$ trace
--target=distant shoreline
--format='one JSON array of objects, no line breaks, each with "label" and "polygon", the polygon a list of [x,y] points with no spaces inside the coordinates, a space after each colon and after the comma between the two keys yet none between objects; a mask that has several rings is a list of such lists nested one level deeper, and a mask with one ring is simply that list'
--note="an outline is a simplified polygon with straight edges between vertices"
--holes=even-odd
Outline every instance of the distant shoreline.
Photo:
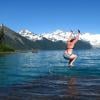
[{"label": "distant shoreline", "polygon": [[33,53],[34,52],[35,53],[37,51],[33,50],[35,51],[31,50],[17,50],[13,51],[4,51],[6,52],[0,51],[0,54],[7,54],[16,53],[20,53],[18,52],[22,53],[31,52]]},{"label": "distant shoreline", "polygon": [[0,52],[0,54],[4,54],[11,53],[15,53],[15,51],[13,52],[6,51],[8,52]]}]

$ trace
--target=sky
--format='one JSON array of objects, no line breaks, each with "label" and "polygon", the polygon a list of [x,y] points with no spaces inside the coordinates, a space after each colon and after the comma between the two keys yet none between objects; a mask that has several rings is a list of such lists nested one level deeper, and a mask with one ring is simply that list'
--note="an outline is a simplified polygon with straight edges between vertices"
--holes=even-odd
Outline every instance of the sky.
[{"label": "sky", "polygon": [[54,31],[58,29],[65,31],[74,30],[80,29],[82,32],[88,32],[96,34],[96,33],[100,34],[100,0],[0,0],[0,23],[1,23],[12,29],[17,32],[18,32],[22,29],[27,29],[35,33],[39,33],[50,32]]}]

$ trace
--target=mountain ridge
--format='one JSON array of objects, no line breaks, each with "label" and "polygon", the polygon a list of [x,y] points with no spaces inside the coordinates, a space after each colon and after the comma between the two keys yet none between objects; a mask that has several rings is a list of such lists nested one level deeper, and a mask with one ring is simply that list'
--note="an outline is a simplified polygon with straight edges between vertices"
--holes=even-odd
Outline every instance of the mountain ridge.
[{"label": "mountain ridge", "polygon": [[[4,31],[4,38],[3,42],[8,45],[17,50],[25,50],[33,48],[33,41],[31,41],[22,36],[11,29],[3,25]],[[0,26],[0,30],[2,27],[3,26]],[[29,44],[30,44],[30,45],[29,46]]]},{"label": "mountain ridge", "polygon": [[[58,36],[58,32],[57,35],[55,31],[55,34],[52,35],[50,34],[46,36],[42,35],[38,35],[34,33],[27,31],[29,30],[25,31],[25,30],[23,31],[20,33],[18,33],[9,28],[5,26],[3,26],[4,28],[4,35],[5,33],[4,38],[4,40],[3,40],[5,44],[9,45],[13,48],[17,50],[29,50],[33,49],[48,50],[64,50],[66,47],[66,43],[63,41],[61,39],[62,38],[60,32],[61,33],[62,32],[58,31],[60,36],[58,37],[58,39],[54,39]],[[76,49],[90,49],[93,47],[87,42],[79,40],[79,42],[76,47]],[[1,25],[0,28],[2,28]],[[23,32],[23,36],[22,33],[22,32]],[[27,32],[29,33],[24,33]],[[32,37],[29,36],[31,35]],[[66,36],[65,39],[66,41]],[[53,39],[52,37],[53,35]],[[60,37],[61,37],[60,39],[59,38]],[[52,36],[49,36],[50,35]]]},{"label": "mountain ridge", "polygon": [[[61,30],[57,30],[53,32],[40,34],[38,35],[39,34],[35,34],[32,32],[23,30],[25,31],[23,32],[20,31],[19,34],[27,38],[28,36],[31,41],[32,40],[35,40],[33,41],[38,40],[42,40],[42,38],[47,38],[49,40],[54,41],[52,42],[59,41],[60,40],[64,42],[67,41],[67,40],[69,36],[70,32],[65,32]],[[86,42],[88,42],[94,47],[100,47],[100,39],[99,41],[100,37],[100,34],[95,34],[87,33],[83,33],[80,35],[80,39],[78,39]],[[30,33],[32,34],[28,34],[28,32]],[[25,35],[26,33],[27,35],[27,36]]]}]

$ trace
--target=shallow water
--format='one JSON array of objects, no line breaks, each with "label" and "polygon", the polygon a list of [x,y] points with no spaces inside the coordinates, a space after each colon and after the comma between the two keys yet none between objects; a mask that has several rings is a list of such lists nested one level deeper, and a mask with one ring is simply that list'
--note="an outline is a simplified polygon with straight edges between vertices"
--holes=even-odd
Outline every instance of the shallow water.
[{"label": "shallow water", "polygon": [[100,100],[100,50],[98,49],[94,49],[92,50],[78,50],[74,52],[78,54],[78,58],[76,62],[75,61],[75,66],[71,68],[68,68],[67,63],[67,62],[62,56],[64,51],[40,51],[37,53],[25,52],[27,53],[16,53],[12,54],[0,55],[0,96],[1,100],[62,100],[66,99],[71,100]]}]

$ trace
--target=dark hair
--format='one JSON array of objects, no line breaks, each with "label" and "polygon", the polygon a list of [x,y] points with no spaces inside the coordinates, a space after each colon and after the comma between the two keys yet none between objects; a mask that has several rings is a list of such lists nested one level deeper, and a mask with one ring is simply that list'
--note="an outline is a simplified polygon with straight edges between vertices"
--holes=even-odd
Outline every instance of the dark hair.
[{"label": "dark hair", "polygon": [[71,42],[76,39],[74,38],[73,38],[69,41]]}]

